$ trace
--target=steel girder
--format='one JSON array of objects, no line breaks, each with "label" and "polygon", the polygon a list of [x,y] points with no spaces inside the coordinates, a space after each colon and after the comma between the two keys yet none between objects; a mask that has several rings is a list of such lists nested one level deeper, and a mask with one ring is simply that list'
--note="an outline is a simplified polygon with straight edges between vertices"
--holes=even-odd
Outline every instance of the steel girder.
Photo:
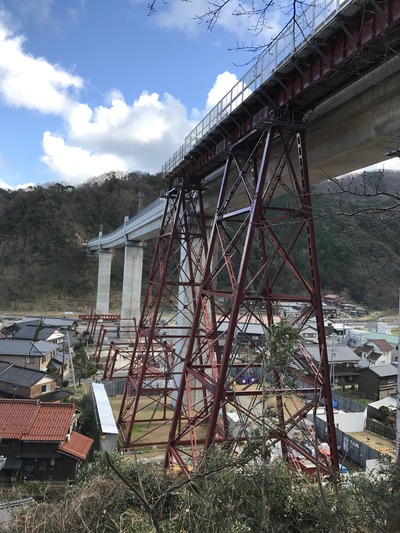
[{"label": "steel girder", "polygon": [[[175,186],[172,182],[166,197],[166,205],[145,297],[142,313],[137,329],[136,337],[118,422],[125,446],[131,448],[157,445],[166,446],[169,426],[175,413],[173,408],[182,374],[182,365],[186,358],[187,343],[193,328],[194,308],[198,293],[198,287],[203,276],[204,260],[207,253],[206,220],[204,213],[202,192],[199,182],[187,178]],[[141,428],[140,435],[135,431],[139,424]]]},{"label": "steel girder", "polygon": [[[179,188],[171,187],[130,368],[119,418],[119,423],[126,447],[166,443],[165,467],[177,463],[188,476],[207,449],[217,442],[230,442],[233,449],[262,430],[264,441],[298,469],[308,460],[325,473],[337,470],[338,463],[327,354],[316,255],[304,131],[271,123],[269,128],[232,147],[227,157],[214,218],[208,243],[200,183],[183,180]],[[314,318],[320,352],[320,365],[316,365],[298,339],[288,352],[275,358],[267,339],[278,322],[289,323],[282,315],[282,305],[295,302],[301,306],[300,314],[291,322],[293,330],[300,332],[310,318]],[[321,405],[325,407],[327,423],[325,439],[330,449],[330,461],[320,454],[317,439],[304,431],[304,419]],[[134,437],[136,423],[145,421],[149,424],[148,431]],[[263,334],[260,342],[254,338],[253,327]],[[158,438],[160,427],[164,427],[164,441]]]}]

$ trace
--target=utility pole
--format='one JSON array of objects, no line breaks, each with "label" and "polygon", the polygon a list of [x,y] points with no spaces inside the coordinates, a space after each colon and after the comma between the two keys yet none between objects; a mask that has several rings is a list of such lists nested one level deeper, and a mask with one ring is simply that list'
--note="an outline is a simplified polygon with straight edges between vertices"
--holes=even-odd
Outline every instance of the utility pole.
[{"label": "utility pole", "polygon": [[397,353],[397,403],[396,426],[396,462],[399,463],[400,461],[400,401],[400,356],[400,297],[400,285],[399,287],[399,303],[398,326],[398,330]]},{"label": "utility pole", "polygon": [[332,390],[334,393],[335,383],[335,369],[334,360],[335,354],[334,349],[335,333],[332,334],[331,351],[331,370],[332,386]]}]

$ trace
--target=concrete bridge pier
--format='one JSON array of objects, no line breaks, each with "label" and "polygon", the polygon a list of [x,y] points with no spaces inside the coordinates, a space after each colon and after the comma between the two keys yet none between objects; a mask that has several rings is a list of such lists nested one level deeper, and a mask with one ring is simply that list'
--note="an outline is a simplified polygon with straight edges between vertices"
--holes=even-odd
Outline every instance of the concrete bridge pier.
[{"label": "concrete bridge pier", "polygon": [[99,259],[98,276],[97,296],[96,307],[96,314],[109,314],[110,288],[111,269],[113,253],[112,250],[100,250],[98,254]]},{"label": "concrete bridge pier", "polygon": [[[141,292],[142,280],[143,264],[144,246],[142,242],[129,241],[125,244],[124,261],[123,284],[122,294],[121,317],[121,335],[131,337],[134,324],[133,317],[138,322],[140,317],[141,309]],[[126,335],[123,334],[125,329]]]}]

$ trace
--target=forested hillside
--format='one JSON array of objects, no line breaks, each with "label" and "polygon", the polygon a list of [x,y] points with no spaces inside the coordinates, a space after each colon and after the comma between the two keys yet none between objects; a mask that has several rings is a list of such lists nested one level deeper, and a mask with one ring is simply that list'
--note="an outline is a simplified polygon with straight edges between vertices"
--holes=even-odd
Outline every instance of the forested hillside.
[{"label": "forested hillside", "polygon": [[[46,312],[89,310],[95,305],[97,281],[97,259],[87,255],[84,244],[87,239],[97,235],[102,224],[104,234],[122,224],[125,216],[132,216],[138,212],[138,191],[144,193],[143,206],[157,198],[165,184],[160,178],[144,174],[132,173],[122,178],[112,174],[92,180],[76,188],[58,184],[11,192],[0,189],[0,312],[38,310]],[[400,274],[400,202],[396,188],[400,180],[400,174],[391,173],[385,185],[387,194],[382,196],[348,194],[329,183],[313,191],[319,265],[322,286],[324,291],[346,294],[356,303],[367,305],[371,309],[396,309]],[[116,312],[119,308],[123,258],[122,251],[114,254],[111,305]],[[153,247],[148,245],[145,252],[146,272],[149,271]],[[358,189],[358,193],[368,191],[365,186]]]},{"label": "forested hillside", "polygon": [[[157,198],[164,184],[160,178],[144,174],[132,173],[120,179],[111,173],[102,178],[94,179],[79,187],[68,187],[58,184],[13,192],[0,191],[0,312],[36,310],[46,312],[67,310],[90,309],[95,305],[97,284],[97,257],[87,255],[84,244],[88,239],[97,235],[101,225],[105,234],[122,225],[125,216],[131,217],[138,212],[138,192],[143,192],[143,207]],[[116,252],[113,259],[112,294],[117,295],[122,279],[123,253]],[[145,252],[147,264],[151,259],[149,246]],[[119,300],[111,302],[114,307],[119,305]]]}]

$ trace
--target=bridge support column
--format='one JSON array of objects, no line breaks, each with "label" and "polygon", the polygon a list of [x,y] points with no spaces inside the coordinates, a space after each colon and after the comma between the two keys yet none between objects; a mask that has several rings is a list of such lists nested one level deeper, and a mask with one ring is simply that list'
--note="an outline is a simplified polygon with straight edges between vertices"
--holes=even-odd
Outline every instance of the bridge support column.
[{"label": "bridge support column", "polygon": [[112,258],[113,257],[112,250],[101,250],[98,255],[99,257],[98,280],[97,290],[96,313],[99,314],[109,314],[110,285]]},{"label": "bridge support column", "polygon": [[139,320],[141,309],[141,294],[144,248],[143,243],[137,242],[127,242],[125,246],[123,285],[122,294],[121,317],[121,325],[127,331],[132,329],[134,324],[133,319]]}]

